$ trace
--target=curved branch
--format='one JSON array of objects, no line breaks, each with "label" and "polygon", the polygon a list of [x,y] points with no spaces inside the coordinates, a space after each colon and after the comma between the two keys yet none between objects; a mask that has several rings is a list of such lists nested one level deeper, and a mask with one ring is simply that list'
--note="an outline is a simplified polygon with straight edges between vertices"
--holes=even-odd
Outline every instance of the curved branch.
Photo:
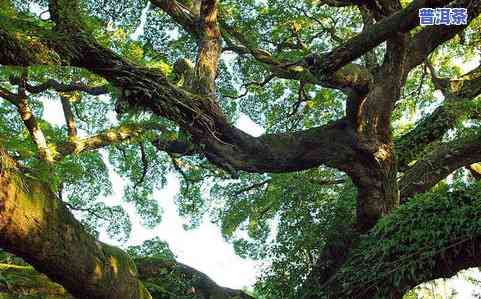
[{"label": "curved branch", "polygon": [[[139,273],[139,277],[152,292],[152,298],[157,299],[165,298],[166,294],[170,298],[174,298],[190,294],[194,296],[198,295],[202,298],[231,299],[252,299],[254,298],[240,290],[236,290],[219,286],[205,274],[193,268],[176,261],[162,258],[152,257],[141,257],[133,260]],[[52,282],[44,275],[36,271],[31,266],[8,264],[0,264],[0,270],[5,278],[6,283],[5,288],[0,275],[0,295],[7,295],[6,299],[24,295],[26,291],[31,296],[37,296],[41,298],[52,296],[59,299],[74,299],[62,286]],[[180,294],[183,290],[185,288],[185,294]]]},{"label": "curved branch", "polygon": [[408,168],[408,164],[421,154],[428,145],[439,140],[448,130],[453,128],[459,118],[465,111],[456,107],[468,101],[474,100],[481,92],[481,65],[479,67],[458,79],[451,80],[444,78],[433,78],[441,89],[445,97],[443,104],[434,110],[430,115],[423,119],[411,130],[397,139],[395,142],[396,146],[399,170],[404,171]]},{"label": "curved branch", "polygon": [[177,1],[173,0],[149,0],[153,5],[161,9],[180,25],[182,26],[185,31],[197,37],[199,33],[198,31],[198,27],[196,27],[195,22],[196,17],[189,8],[186,7],[182,4]]},{"label": "curved branch", "polygon": [[113,298],[126,299],[152,299],[137,277],[135,267],[126,254],[119,249],[109,246],[98,241],[86,232],[79,223],[51,190],[43,184],[25,176],[16,168],[12,167],[7,155],[2,151],[0,159],[0,186],[2,186],[0,194],[0,247],[22,258],[53,280],[61,284],[72,294],[80,298],[88,298],[109,299]]},{"label": "curved branch", "polygon": [[54,162],[54,154],[50,147],[44,134],[38,123],[38,122],[28,102],[27,96],[25,92],[25,80],[22,79],[19,85],[19,89],[18,94],[14,94],[6,90],[0,88],[0,96],[7,100],[16,107],[19,115],[28,131],[30,136],[37,148],[39,154],[39,158],[49,163]]},{"label": "curved branch", "polygon": [[417,0],[405,8],[397,12],[373,25],[368,27],[356,36],[350,39],[343,45],[335,49],[328,53],[318,56],[314,64],[307,62],[310,67],[311,72],[321,77],[321,78],[333,73],[350,62],[358,58],[394,35],[398,33],[405,33],[412,29],[418,25],[418,9],[425,7],[439,7],[452,1],[445,0]]},{"label": "curved branch", "polygon": [[[204,144],[204,154],[213,163],[233,173],[233,169],[255,172],[280,172],[302,170],[323,164],[341,169],[349,168],[354,152],[352,148],[356,143],[352,129],[347,121],[340,120],[324,126],[290,134],[275,134],[258,137],[253,137],[229,124],[218,104],[211,98],[193,94],[171,83],[160,73],[132,65],[114,52],[99,45],[81,33],[81,27],[76,31],[60,32],[61,37],[65,35],[69,37],[53,43],[46,41],[48,45],[57,45],[52,50],[58,55],[69,59],[70,64],[85,68],[103,77],[122,90],[122,99],[132,107],[148,109],[158,116],[165,117],[175,122],[183,129],[192,135],[193,144]],[[30,61],[31,64],[43,64],[43,61]],[[21,51],[28,51],[27,47]]]},{"label": "curved branch", "polygon": [[443,144],[437,149],[422,159],[417,161],[404,175],[399,181],[401,201],[404,202],[409,198],[416,194],[424,192],[428,190],[457,169],[481,161],[481,134],[478,133],[476,136],[468,137]]},{"label": "curved branch", "polygon": [[167,260],[160,258],[151,257],[149,258],[136,258],[135,261],[139,274],[139,279],[154,282],[159,281],[161,282],[169,279],[172,274],[176,275],[180,275],[185,282],[192,287],[192,293],[199,295],[203,298],[236,299],[234,298],[245,299],[254,299],[254,298],[242,291],[219,286],[205,274],[193,268],[179,262],[172,260]]}]

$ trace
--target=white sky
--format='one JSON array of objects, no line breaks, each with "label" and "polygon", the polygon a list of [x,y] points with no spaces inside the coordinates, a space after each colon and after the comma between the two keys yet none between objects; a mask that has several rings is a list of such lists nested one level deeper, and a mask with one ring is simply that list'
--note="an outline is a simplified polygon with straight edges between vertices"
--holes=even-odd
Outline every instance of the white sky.
[{"label": "white sky", "polygon": [[[128,212],[132,222],[132,229],[131,238],[125,245],[110,239],[104,231],[100,236],[100,240],[110,244],[119,246],[140,245],[143,241],[157,237],[167,242],[179,261],[205,273],[221,286],[239,289],[252,286],[255,282],[260,263],[255,261],[241,258],[235,254],[232,246],[223,239],[219,227],[207,221],[201,224],[199,228],[185,232],[183,227],[184,221],[182,217],[178,216],[174,199],[179,189],[179,181],[173,174],[168,176],[168,185],[162,190],[156,190],[153,197],[159,201],[159,206],[163,209],[162,220],[161,224],[154,229],[148,230],[141,225],[141,220],[137,215],[133,207],[121,201],[124,183],[121,177],[110,169],[110,176],[113,187],[113,194],[105,199],[105,203],[110,205],[122,204]],[[64,120],[60,101],[44,100],[44,119],[51,123],[59,126],[64,125]],[[256,136],[261,135],[264,131],[245,115],[241,115],[237,123],[238,127]]]}]

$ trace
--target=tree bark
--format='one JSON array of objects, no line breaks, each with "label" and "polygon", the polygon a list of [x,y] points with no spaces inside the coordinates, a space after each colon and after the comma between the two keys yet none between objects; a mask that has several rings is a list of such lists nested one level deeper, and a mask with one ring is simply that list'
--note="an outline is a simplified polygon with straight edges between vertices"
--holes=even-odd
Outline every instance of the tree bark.
[{"label": "tree bark", "polygon": [[405,292],[423,282],[439,278],[448,278],[456,274],[460,270],[478,266],[481,262],[481,224],[478,220],[481,216],[480,208],[481,202],[479,186],[467,190],[437,194],[427,194],[403,205],[387,216],[368,233],[355,242],[346,262],[316,290],[310,286],[305,288],[299,297],[312,299],[329,298],[354,298],[358,299],[379,298],[401,298]]},{"label": "tree bark", "polygon": [[[182,264],[173,260],[168,260],[160,258],[148,257],[150,258],[139,258],[133,259],[139,273],[139,277],[150,291],[153,299],[175,299],[181,296],[198,299],[254,299],[243,291],[220,287],[206,275],[188,266]],[[75,298],[60,285],[51,281],[48,277],[36,271],[33,267],[25,265],[5,264],[0,264],[0,298],[5,299],[16,299],[22,296],[35,296],[35,298],[64,299],[73,299]]]},{"label": "tree bark", "polygon": [[51,190],[42,183],[21,173],[14,162],[2,151],[0,157],[0,247],[21,257],[37,269],[65,287],[70,293],[79,298],[102,299],[118,298],[123,299],[147,299],[152,298],[138,278],[135,266],[127,255],[118,249],[98,241],[84,230],[81,225]]},{"label": "tree bark", "polygon": [[[172,283],[172,276],[175,272],[181,281],[200,298],[224,299],[233,298],[252,298],[241,291],[220,287],[206,275],[192,268],[177,262],[158,258],[139,258],[134,261],[123,251],[98,241],[84,230],[81,225],[52,191],[44,184],[22,173],[17,167],[16,162],[10,159],[6,153],[0,151],[0,247],[22,258],[53,281],[62,285],[70,294],[80,299],[144,299],[153,298],[140,280],[166,288]],[[57,285],[49,284],[57,293],[61,293]],[[33,273],[33,278],[39,278],[39,274]]]}]

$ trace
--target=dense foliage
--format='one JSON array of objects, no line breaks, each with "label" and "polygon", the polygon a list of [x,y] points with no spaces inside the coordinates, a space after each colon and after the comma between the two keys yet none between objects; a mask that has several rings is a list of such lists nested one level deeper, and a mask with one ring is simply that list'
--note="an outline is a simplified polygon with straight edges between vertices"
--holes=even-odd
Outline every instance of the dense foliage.
[{"label": "dense foliage", "polygon": [[[133,206],[147,228],[153,228],[162,221],[161,204],[153,192],[165,187],[169,173],[176,173],[181,187],[176,199],[179,215],[184,216],[186,229],[194,229],[207,219],[219,225],[226,240],[231,242],[238,255],[262,261],[265,265],[256,287],[258,298],[296,298],[299,289],[326,248],[340,239],[353,237],[356,249],[342,272],[351,269],[373,269],[359,264],[382,260],[376,275],[386,276],[396,284],[421,267],[430,281],[429,260],[423,263],[423,255],[436,254],[459,232],[462,236],[481,234],[478,223],[465,222],[466,217],[479,219],[479,184],[473,171],[460,165],[441,180],[428,192],[416,196],[399,208],[393,216],[381,219],[369,235],[358,237],[355,233],[357,187],[345,172],[325,166],[285,173],[251,173],[216,167],[204,154],[191,155],[159,150],[160,146],[172,141],[196,143],[185,128],[142,107],[123,106],[125,91],[120,90],[103,78],[82,68],[40,65],[27,68],[0,66],[0,91],[20,92],[26,88],[28,104],[51,150],[60,157],[52,164],[39,159],[39,146],[33,139],[14,104],[6,99],[0,99],[0,145],[21,164],[27,175],[47,183],[92,234],[107,231],[110,237],[127,241],[132,230],[126,204]],[[236,123],[248,132],[256,128],[238,121],[247,117],[268,134],[282,134],[319,127],[345,116],[348,94],[343,90],[331,88],[309,77],[285,78],[274,74],[264,59],[258,58],[266,51],[269,60],[296,63],[312,53],[328,53],[376,21],[362,8],[349,5],[329,5],[330,1],[272,1],[228,0],[219,2],[222,28],[222,51],[216,84],[218,101],[229,122]],[[391,117],[391,131],[396,147],[416,148],[401,137],[426,120],[441,106],[450,113],[441,136],[410,158],[399,176],[417,161],[445,146],[479,140],[481,101],[477,93],[461,100],[455,92],[462,89],[462,80],[476,79],[477,73],[468,73],[480,64],[481,19],[477,18],[463,31],[441,45],[408,74]],[[110,0],[83,0],[81,4],[83,25],[99,44],[112,50],[132,63],[165,75],[172,84],[180,87],[188,85],[187,75],[177,70],[179,57],[196,61],[198,43],[196,37],[150,1]],[[0,0],[0,27],[13,27],[30,39],[28,33],[41,28],[52,29],[54,23],[48,11],[48,1]],[[132,256],[175,258],[166,245],[158,239],[141,247],[128,249]],[[110,133],[122,132],[90,151],[68,152],[68,145],[90,136]],[[382,43],[353,62],[370,69],[378,68],[386,53],[386,43]],[[85,90],[65,91],[47,89],[36,92],[31,88],[50,81],[67,85],[73,83],[105,89],[97,95]],[[122,198],[106,201],[113,193],[111,179],[114,172],[125,181]],[[71,107],[78,134],[71,135],[61,108],[66,101]],[[412,258],[413,266],[391,273],[399,256]],[[358,272],[350,274],[342,273],[354,284],[372,277],[371,273]],[[433,237],[440,239],[426,250],[418,246]],[[438,219],[424,219],[426,209],[432,215],[441,206]],[[441,78],[460,79],[447,86],[438,83]],[[166,291],[145,283],[152,294]],[[185,294],[184,286],[168,286]],[[400,4],[406,8],[413,1],[402,0]],[[191,1],[177,1],[187,7],[191,7]],[[463,190],[462,200],[456,194],[457,190]],[[422,28],[415,28],[410,34],[418,33]],[[193,145],[192,152],[202,152]],[[448,230],[456,225],[453,235]],[[389,243],[382,242],[387,234]]]}]

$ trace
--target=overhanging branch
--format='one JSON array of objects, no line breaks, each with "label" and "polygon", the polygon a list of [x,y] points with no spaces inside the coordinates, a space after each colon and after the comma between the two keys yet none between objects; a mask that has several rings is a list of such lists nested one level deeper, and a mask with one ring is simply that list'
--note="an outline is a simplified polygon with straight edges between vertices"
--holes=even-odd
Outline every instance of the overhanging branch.
[{"label": "overhanging branch", "polygon": [[427,191],[436,184],[457,169],[481,161],[481,134],[478,133],[477,135],[463,138],[442,144],[436,149],[418,161],[410,168],[406,172],[399,182],[400,188],[401,200],[405,202],[409,198],[417,194]]}]

